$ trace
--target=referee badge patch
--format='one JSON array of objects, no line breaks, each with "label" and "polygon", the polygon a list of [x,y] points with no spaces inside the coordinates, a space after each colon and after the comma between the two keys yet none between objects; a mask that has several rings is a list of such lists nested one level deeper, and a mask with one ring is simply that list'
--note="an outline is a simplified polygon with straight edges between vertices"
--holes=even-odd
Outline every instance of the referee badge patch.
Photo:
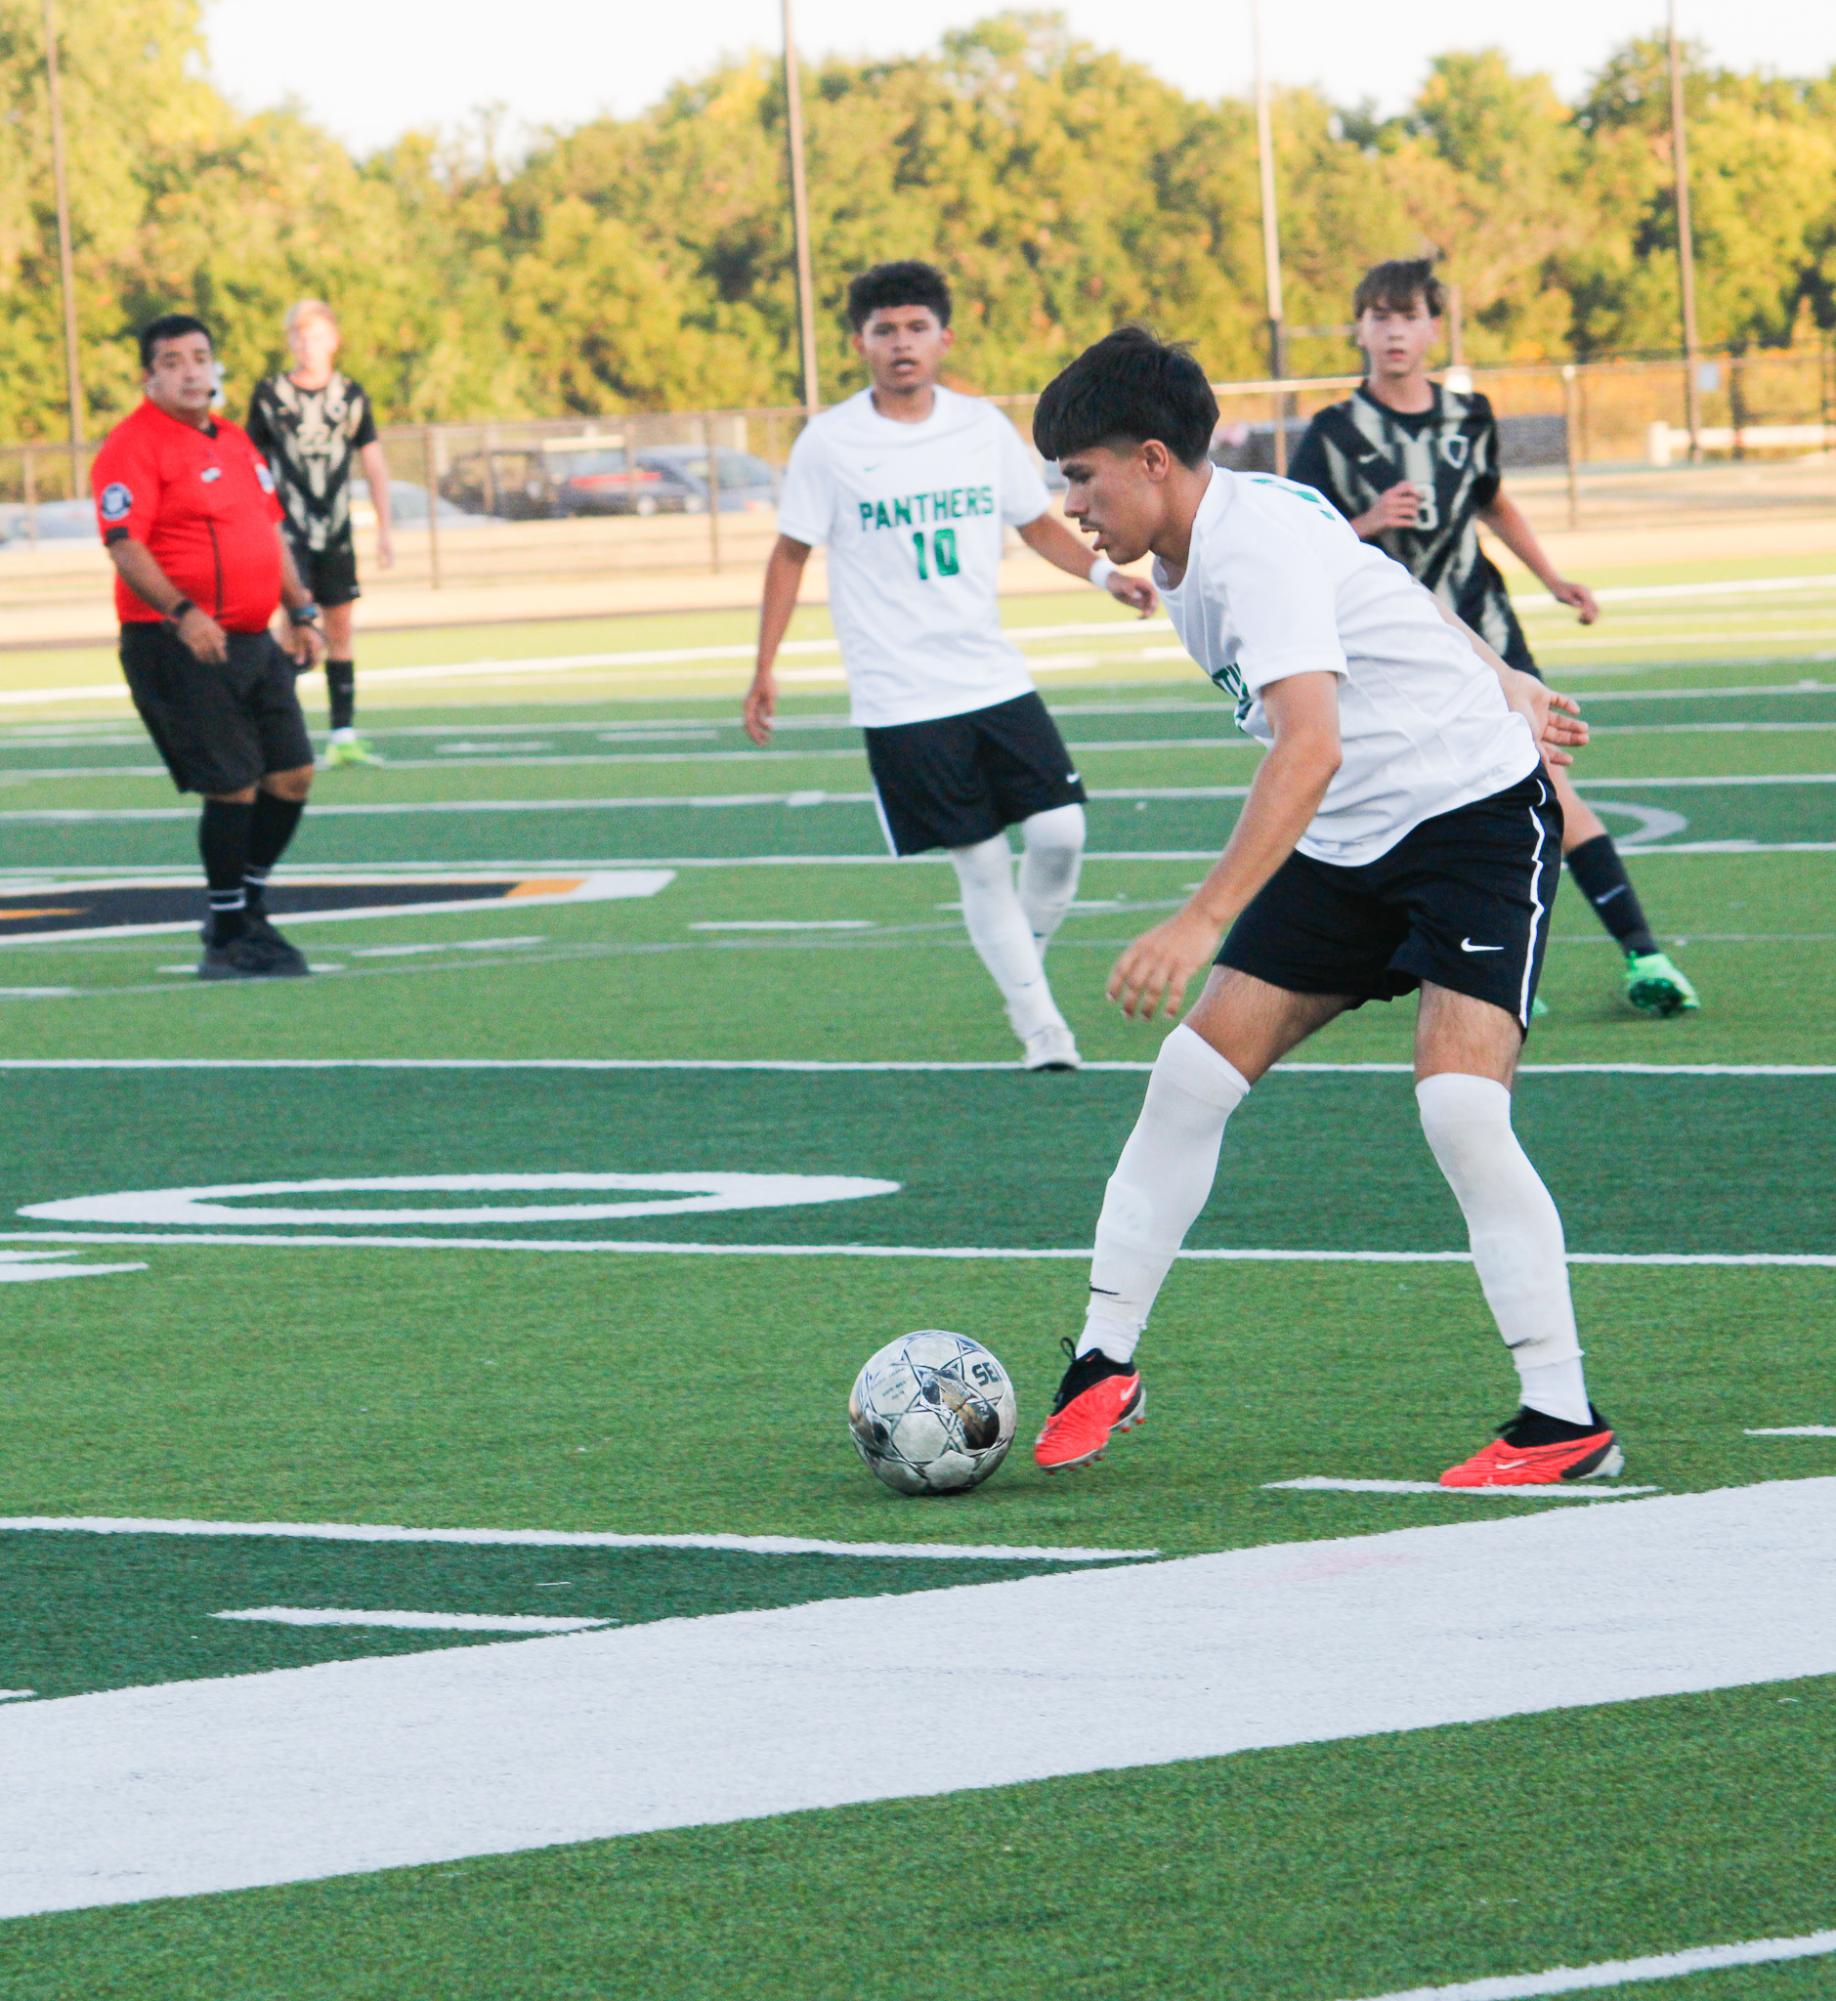
[{"label": "referee badge patch", "polygon": [[102,492],[99,503],[99,510],[103,521],[111,523],[117,523],[127,518],[133,508],[133,496],[130,488],[122,482],[111,482]]}]

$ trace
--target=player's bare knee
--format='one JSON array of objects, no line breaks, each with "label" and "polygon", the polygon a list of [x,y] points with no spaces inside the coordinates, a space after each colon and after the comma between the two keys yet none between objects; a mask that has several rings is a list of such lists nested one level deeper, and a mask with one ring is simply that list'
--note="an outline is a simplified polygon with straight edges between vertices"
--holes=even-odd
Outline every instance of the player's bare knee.
[{"label": "player's bare knee", "polygon": [[204,795],[211,803],[246,805],[253,805],[258,795],[258,787],[252,785],[237,791],[226,793],[212,793]]},{"label": "player's bare knee", "polygon": [[[308,798],[315,773],[315,767],[309,764],[286,771],[267,774],[262,781],[261,788],[284,800],[301,804]],[[252,788],[247,796],[252,801],[256,795]]]}]

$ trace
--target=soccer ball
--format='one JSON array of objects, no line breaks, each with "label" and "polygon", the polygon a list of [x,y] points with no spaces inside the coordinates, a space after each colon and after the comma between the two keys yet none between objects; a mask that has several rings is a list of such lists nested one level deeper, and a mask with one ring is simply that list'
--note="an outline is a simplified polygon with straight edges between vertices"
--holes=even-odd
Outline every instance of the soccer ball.
[{"label": "soccer ball", "polygon": [[921,1330],[897,1338],[871,1357],[858,1376],[848,1403],[851,1437],[863,1461],[880,1480],[902,1494],[921,1495],[967,1491],[991,1476],[1007,1453],[1016,1431],[1017,1407],[1013,1385],[992,1353],[971,1338],[944,1330]]}]

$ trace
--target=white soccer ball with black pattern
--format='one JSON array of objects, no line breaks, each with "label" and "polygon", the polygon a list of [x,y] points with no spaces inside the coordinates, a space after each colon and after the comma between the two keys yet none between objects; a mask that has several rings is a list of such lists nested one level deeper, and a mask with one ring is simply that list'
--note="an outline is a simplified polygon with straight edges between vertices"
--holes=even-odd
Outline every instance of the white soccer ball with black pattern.
[{"label": "white soccer ball with black pattern", "polygon": [[849,1400],[850,1433],[861,1458],[881,1481],[904,1495],[931,1495],[967,1491],[987,1479],[1006,1456],[1016,1431],[1017,1401],[1006,1370],[986,1348],[967,1336],[942,1330],[919,1330],[890,1342],[864,1364]]}]

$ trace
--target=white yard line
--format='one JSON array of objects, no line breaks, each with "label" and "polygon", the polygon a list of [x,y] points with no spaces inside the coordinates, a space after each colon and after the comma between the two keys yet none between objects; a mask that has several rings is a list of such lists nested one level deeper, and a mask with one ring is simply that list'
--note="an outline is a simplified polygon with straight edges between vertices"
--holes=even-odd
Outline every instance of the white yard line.
[{"label": "white yard line", "polygon": [[[738,809],[870,805],[875,795],[870,791],[804,791],[642,795],[590,798],[426,800],[314,803],[313,819],[641,811],[726,811]],[[1836,772],[1771,774],[1701,774],[1652,777],[1587,776],[1585,789],[1706,789],[1836,785]],[[0,810],[0,824],[43,825],[130,824],[196,820],[196,810],[189,807],[135,807],[131,808],[37,808]],[[1249,785],[1094,788],[1087,794],[1092,800],[1121,802],[1224,801],[1246,798]]]},{"label": "white yard line", "polygon": [[0,1516],[0,1534],[58,1532],[81,1534],[210,1538],[276,1538],[334,1542],[599,1549],[665,1549],[708,1550],[766,1556],[809,1555],[863,1559],[1024,1561],[1087,1564],[1149,1559],[1160,1554],[1154,1549],[851,1541],[778,1535],[692,1534],[651,1535],[540,1529],[436,1528],[344,1523],[248,1522],[177,1518]]},{"label": "white yard line", "polygon": [[[422,1236],[355,1231],[344,1235],[191,1229],[127,1231],[43,1229],[0,1233],[0,1242],[120,1245],[213,1246],[231,1245],[314,1250],[463,1250],[568,1255],[614,1255],[731,1258],[906,1260],[983,1263],[1089,1262],[1091,1247],[956,1246],[844,1243],[715,1243],[687,1240],[566,1239],[535,1237]],[[1181,1262],[1422,1265],[1471,1263],[1467,1251],[1236,1247],[1183,1249]],[[1778,1268],[1836,1269],[1836,1253],[1744,1252],[1570,1252],[1566,1261],[1572,1266]]]},{"label": "white yard line", "polygon": [[1749,1429],[1744,1434],[1750,1437],[1809,1438],[1836,1438],[1836,1426],[1822,1425],[1795,1426]]},{"label": "white yard line", "polygon": [[852,931],[876,929],[876,920],[854,919],[831,919],[809,920],[792,919],[788,920],[702,920],[691,922],[687,928],[697,932],[788,932],[792,933]]},{"label": "white yard line", "polygon": [[[384,1057],[102,1057],[0,1058],[0,1071],[341,1071],[345,1070],[635,1072],[658,1071],[756,1072],[798,1074],[1019,1074],[1014,1061],[726,1058],[576,1057]],[[1790,1078],[1836,1076],[1836,1065],[1804,1064],[1666,1063],[1612,1062],[1524,1063],[1519,1075],[1567,1076],[1618,1075],[1691,1078],[1736,1077]],[[1400,1061],[1283,1061],[1265,1082],[1296,1075],[1413,1075],[1413,1065]],[[1084,1063],[1085,1073],[1148,1074],[1154,1067],[1152,1060],[1103,1060]]]},{"label": "white yard line", "polygon": [[[211,1893],[976,1788],[1799,1679],[1836,1672],[1836,1479],[1811,1479],[1606,1507],[1540,1510],[1440,1526],[889,1596],[856,1598],[53,1699],[0,1708],[0,1916]],[[975,1759],[862,1756],[894,1716],[974,1717]]]},{"label": "white yard line", "polygon": [[[496,722],[468,718],[464,723],[378,724],[366,733],[382,742],[406,739],[525,738],[586,734],[605,741],[656,742],[675,736],[716,737],[722,728],[738,729],[738,723],[702,715],[622,720],[522,720]],[[1716,701],[1836,694],[1836,683],[1806,677],[1780,682],[1679,688],[1643,688],[1595,691],[1588,696],[1588,706],[1609,702]],[[100,723],[0,726],[0,746],[45,748],[146,747],[144,733]],[[1137,700],[1092,701],[1060,698],[1053,705],[1057,717],[1221,714],[1221,697],[1143,697]],[[780,716],[776,723],[777,734],[852,732],[857,728],[842,711],[827,714]],[[723,696],[695,697],[707,705],[725,701]],[[1657,671],[1628,667],[1627,672]],[[756,757],[754,750],[734,754]]]},{"label": "white yard line", "polygon": [[1265,1491],[1339,1492],[1378,1495],[1428,1495],[1501,1499],[1558,1500],[1598,1500],[1652,1495],[1663,1491],[1655,1486],[1617,1486],[1589,1483],[1579,1483],[1522,1487],[1448,1487],[1437,1482],[1314,1476],[1264,1483]]},{"label": "white yard line", "polygon": [[[677,870],[730,870],[752,868],[903,868],[950,865],[942,853],[899,858],[882,849],[866,851],[780,854],[762,853],[652,857],[478,857],[437,861],[314,863],[313,874],[320,877],[366,878],[388,867],[403,879],[495,871],[523,875],[579,871],[613,871],[638,867]],[[1621,853],[1747,856],[1836,852],[1836,841],[1764,841],[1739,838],[1693,842],[1619,843]],[[1217,848],[1086,850],[1083,859],[1090,864],[1209,864],[1217,860]],[[87,881],[95,866],[60,869],[51,863],[0,871],[9,893],[22,893],[26,884],[47,889],[76,887]],[[108,870],[112,878],[143,882],[172,878],[168,865],[114,865]]]},{"label": "white yard line", "polygon": [[[1444,1985],[1417,1987],[1369,1997],[1365,2001],[1528,2001],[1643,1982],[1675,1980],[1695,1973],[1792,1961],[1836,1954],[1836,1929],[1817,1933],[1685,1949],[1581,1967],[1561,1967],[1534,1974],[1487,1977]],[[1732,1991],[1716,1985],[1712,1993],[1732,1997]]]},{"label": "white yard line", "polygon": [[[544,748],[509,746],[489,754],[447,754],[429,758],[390,756],[387,769],[394,771],[619,767],[633,765],[759,765],[762,753],[755,749],[683,749],[605,752],[551,752]],[[1836,715],[1829,720],[1709,720],[1677,723],[1595,724],[1594,738],[1716,734],[1742,735],[1828,733],[1836,730]],[[1198,735],[1173,737],[1069,740],[1077,757],[1130,753],[1241,752],[1260,754],[1263,746],[1242,735]],[[0,782],[15,786],[28,783],[108,779],[165,780],[165,768],[157,763],[50,767],[0,764]],[[860,762],[865,754],[857,745],[787,750],[799,762],[838,760]]]},{"label": "white yard line", "polygon": [[368,1628],[538,1635],[569,1633],[599,1629],[618,1622],[602,1619],[520,1615],[499,1615],[269,1606],[220,1611],[209,1616],[224,1621],[279,1624],[297,1627]]}]

